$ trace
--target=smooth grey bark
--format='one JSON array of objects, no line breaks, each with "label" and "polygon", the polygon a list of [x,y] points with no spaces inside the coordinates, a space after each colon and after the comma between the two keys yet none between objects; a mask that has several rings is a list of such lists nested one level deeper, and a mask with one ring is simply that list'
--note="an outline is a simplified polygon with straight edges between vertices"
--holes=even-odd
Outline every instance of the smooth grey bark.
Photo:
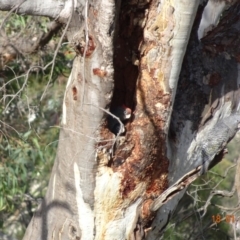
[{"label": "smooth grey bark", "polygon": [[[115,3],[110,1],[89,1],[82,4],[77,10],[81,12],[73,12],[72,21],[68,30],[68,37],[76,51],[77,55],[74,60],[72,72],[69,77],[65,93],[63,106],[62,127],[59,142],[58,150],[51,177],[47,193],[41,205],[35,214],[26,232],[24,239],[50,239],[60,235],[64,240],[64,236],[73,239],[93,239],[96,231],[94,208],[96,201],[94,194],[96,183],[97,166],[98,162],[96,153],[97,147],[101,139],[99,126],[103,123],[103,118],[106,114],[105,110],[111,99],[111,94],[113,87],[113,41],[114,35],[109,33],[109,26],[114,23]],[[98,71],[106,73],[99,77]],[[85,21],[87,13],[88,18],[87,27]],[[97,10],[98,14],[97,17],[93,17]],[[112,139],[108,142],[112,145]]]}]

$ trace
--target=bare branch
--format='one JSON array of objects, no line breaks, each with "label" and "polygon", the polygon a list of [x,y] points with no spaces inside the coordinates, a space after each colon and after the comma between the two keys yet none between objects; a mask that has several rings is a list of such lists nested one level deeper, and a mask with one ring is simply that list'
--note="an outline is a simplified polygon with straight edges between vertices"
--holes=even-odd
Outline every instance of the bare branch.
[{"label": "bare branch", "polygon": [[[16,9],[16,13],[20,14],[37,15],[45,16],[53,18],[56,18],[64,8],[66,4],[65,3],[61,1],[45,0],[25,1],[22,5],[22,0],[1,0],[0,3],[0,10],[5,11],[9,11],[13,9]],[[20,6],[16,8],[16,6]],[[18,5],[21,4],[21,6]]]},{"label": "bare branch", "polygon": [[[213,190],[210,194],[205,204],[202,208],[198,209],[198,211],[202,211],[203,210],[202,218],[205,214],[206,214],[208,206],[211,204],[211,201],[214,196],[215,196],[232,197],[234,194],[236,190],[235,185],[234,183],[232,190],[231,191],[231,192],[223,190]],[[226,169],[224,176],[225,178],[227,175],[229,170],[237,165],[235,164],[231,166]],[[218,185],[219,185],[221,181],[214,187],[216,189]]]}]

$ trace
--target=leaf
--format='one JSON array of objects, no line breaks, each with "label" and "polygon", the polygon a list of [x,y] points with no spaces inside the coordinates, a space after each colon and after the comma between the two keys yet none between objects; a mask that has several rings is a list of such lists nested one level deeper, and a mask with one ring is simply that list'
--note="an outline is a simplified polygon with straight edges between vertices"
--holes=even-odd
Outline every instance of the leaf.
[{"label": "leaf", "polygon": [[40,146],[37,138],[33,138],[32,140],[37,149],[40,149]]},{"label": "leaf", "polygon": [[22,135],[22,138],[25,140],[27,140],[30,135],[31,135],[32,131],[31,130],[26,132]]}]

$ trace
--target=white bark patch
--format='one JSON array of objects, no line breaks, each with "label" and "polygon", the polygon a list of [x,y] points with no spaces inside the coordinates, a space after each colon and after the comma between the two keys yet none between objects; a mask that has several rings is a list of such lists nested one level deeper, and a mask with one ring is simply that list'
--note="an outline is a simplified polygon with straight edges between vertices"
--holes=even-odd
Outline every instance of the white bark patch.
[{"label": "white bark patch", "polygon": [[75,162],[74,165],[74,173],[76,192],[76,200],[78,212],[79,220],[79,226],[81,230],[82,235],[81,236],[81,240],[92,240],[94,237],[93,228],[94,230],[94,218],[93,213],[89,205],[90,204],[85,203],[83,199],[83,196],[82,191],[80,187],[80,178],[81,178],[79,169],[77,164]]},{"label": "white bark patch", "polygon": [[209,31],[218,24],[219,19],[226,5],[225,1],[223,1],[209,0],[205,8],[204,9],[199,27],[198,32],[198,38],[199,40],[204,37],[207,33]]},{"label": "white bark patch", "polygon": [[111,222],[107,225],[106,238],[104,239],[109,240],[113,240],[113,239],[117,240],[121,239],[119,240],[131,239],[131,234],[132,236],[135,226],[136,228],[136,224],[139,215],[137,209],[139,205],[141,202],[140,198],[139,200],[132,205],[129,206],[125,212],[123,209],[123,218],[117,219]]},{"label": "white bark patch", "polygon": [[[122,240],[129,239],[136,225],[137,220],[139,215],[138,211],[138,207],[141,203],[143,199],[131,200],[132,199],[136,199],[136,197],[129,196],[129,198],[124,200],[120,194],[122,176],[120,173],[114,172],[109,168],[105,166],[100,166],[98,170],[98,175],[96,179],[96,186],[94,194],[95,196],[95,203],[94,207],[95,217],[96,235],[95,239],[114,240]],[[139,189],[135,189],[137,190],[136,196],[139,196]]]},{"label": "white bark patch", "polygon": [[67,86],[66,84],[66,89],[64,95],[63,103],[62,118],[62,124],[65,125],[67,121],[67,110],[65,102],[66,98],[67,90],[69,86],[72,79],[72,70],[68,79]]},{"label": "white bark patch", "polygon": [[[172,41],[171,39],[172,53],[171,52],[172,65],[169,80],[169,86],[172,91],[172,103],[174,103],[177,87],[179,76],[181,69],[184,56],[188,42],[192,27],[196,14],[199,3],[199,0],[194,1],[190,0],[183,0],[181,1],[177,0],[173,0],[173,4],[175,21],[176,25],[173,31],[174,33]],[[169,116],[167,120],[166,128],[168,128],[170,123],[170,118],[171,114],[169,112]],[[172,111],[172,109],[169,110]]]},{"label": "white bark patch", "polygon": [[56,174],[54,174],[53,181],[52,195],[52,199],[53,201],[55,196],[55,192],[56,178]]},{"label": "white bark patch", "polygon": [[[117,173],[113,173],[110,168],[108,172],[108,167],[103,167],[100,173],[101,175],[96,178],[96,186],[94,194],[95,196],[95,203],[94,207],[95,215],[96,235],[96,239],[102,239],[101,236],[105,236],[107,225],[110,221],[115,219],[117,215],[121,218],[122,214],[121,207],[118,211],[115,206],[120,206],[119,192],[120,180],[120,175]],[[109,238],[103,238],[106,240]],[[113,239],[115,238],[111,238],[111,240]]]},{"label": "white bark patch", "polygon": [[125,213],[125,219],[127,224],[126,227],[126,234],[125,239],[130,239],[130,237],[132,234],[136,226],[139,215],[138,206],[142,203],[142,199],[139,199],[128,208],[127,209]]},{"label": "white bark patch", "polygon": [[75,0],[74,1],[70,0],[66,0],[65,3],[64,7],[60,14],[59,13],[60,18],[63,18],[68,19],[71,15],[72,8],[72,4],[74,4],[74,8],[76,8],[77,4],[77,1]]},{"label": "white bark patch", "polygon": [[183,59],[186,49],[191,30],[193,22],[194,21],[198,5],[199,5],[199,0],[194,1],[190,0],[184,0],[180,1],[178,0],[174,0],[173,8],[174,6],[175,12],[174,10],[175,21],[177,24],[174,29],[174,36],[172,42],[172,49],[173,47],[171,59],[172,57],[172,67],[170,76],[169,83],[170,88],[174,90],[173,96],[175,96],[175,93],[179,75],[181,68]]}]

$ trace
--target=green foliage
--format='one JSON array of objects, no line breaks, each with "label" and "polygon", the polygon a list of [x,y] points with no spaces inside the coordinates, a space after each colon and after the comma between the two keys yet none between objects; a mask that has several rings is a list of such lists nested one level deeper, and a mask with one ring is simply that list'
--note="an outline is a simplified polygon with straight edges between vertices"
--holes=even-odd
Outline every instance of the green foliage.
[{"label": "green foliage", "polygon": [[[18,15],[14,13],[13,13],[9,19],[5,22],[4,29],[6,34],[11,37],[16,35],[16,33],[19,34],[23,32],[24,33],[28,36],[34,36],[34,35],[39,33],[39,31],[47,32],[47,25],[50,21],[50,19],[45,17],[41,17],[25,15]],[[1,12],[1,17],[3,20],[7,16],[8,12]]]},{"label": "green foliage", "polygon": [[[28,99],[29,103],[28,105],[24,93],[23,98],[19,98],[18,101],[23,107],[21,116],[17,113],[17,108],[13,108],[5,117],[9,121],[2,121],[3,128],[0,143],[0,154],[1,158],[0,163],[0,225],[4,226],[4,230],[8,231],[8,227],[2,224],[13,214],[21,218],[21,216],[26,209],[30,197],[31,206],[28,210],[24,222],[20,219],[18,220],[22,225],[20,229],[23,232],[32,215],[32,212],[37,205],[37,199],[41,199],[45,194],[46,188],[56,153],[57,143],[59,128],[49,126],[58,124],[60,120],[61,106],[61,98],[56,96],[60,93],[56,86],[51,88],[49,93],[41,105],[36,103],[39,98],[39,94],[34,98],[30,98],[29,92],[38,89],[34,83],[34,90],[29,84]],[[36,119],[32,122],[28,124],[28,108],[32,109],[34,106],[38,106],[36,113]],[[52,116],[56,116],[55,119],[51,119]],[[54,94],[53,89],[58,93]],[[21,239],[21,234],[19,239]]]},{"label": "green foliage", "polygon": [[[46,143],[37,138],[35,132],[31,131],[26,132],[19,137],[12,137],[8,139],[1,144],[1,156],[3,156],[1,161],[0,176],[0,210],[4,210],[12,212],[16,206],[16,203],[23,201],[23,193],[29,193],[32,184],[34,180],[42,181],[41,178],[45,179],[49,173],[49,168],[52,164],[54,157],[54,149],[50,148],[46,152],[45,147]],[[50,129],[47,134],[50,141],[56,140],[59,132],[55,129]],[[42,192],[38,192],[36,197],[41,197],[38,195],[43,193]],[[52,147],[56,147],[56,143],[54,143]]]},{"label": "green foliage", "polygon": [[240,154],[239,146],[240,144],[240,134],[239,132],[236,136],[231,142],[228,146],[228,155],[227,153],[226,158],[230,160],[231,161],[235,161],[239,158]]},{"label": "green foliage", "polygon": [[[64,84],[70,71],[69,67],[73,58],[72,52],[68,45],[64,44],[60,49],[57,55],[52,76],[51,73],[51,63],[43,72],[43,67],[53,60],[53,56],[60,34],[51,40],[53,46],[47,45],[40,51],[8,63],[3,69],[0,68],[0,136],[0,233],[4,232],[9,235],[17,237],[17,239],[21,239],[25,229],[29,222],[34,211],[40,200],[44,197],[49,178],[56,152],[58,141],[59,130],[58,126],[61,120],[61,108],[64,88]],[[27,16],[20,16],[13,14],[4,24],[6,34],[13,38],[17,36],[20,38],[33,38],[41,32],[47,32],[48,18]],[[42,95],[48,82],[50,83],[47,90],[44,98],[40,101]],[[3,13],[0,18],[4,18],[7,13]],[[33,66],[39,66],[34,69]],[[31,67],[32,71],[28,72]]]}]

